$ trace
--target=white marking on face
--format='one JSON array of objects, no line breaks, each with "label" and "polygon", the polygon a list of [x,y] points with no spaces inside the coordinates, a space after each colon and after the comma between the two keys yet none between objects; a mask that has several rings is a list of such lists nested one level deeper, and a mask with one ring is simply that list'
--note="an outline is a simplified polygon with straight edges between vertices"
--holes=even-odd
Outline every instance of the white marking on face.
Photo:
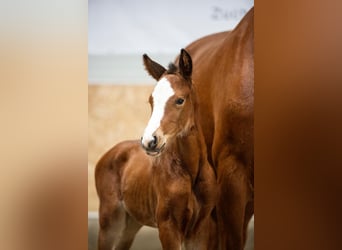
[{"label": "white marking on face", "polygon": [[174,91],[171,86],[170,82],[164,77],[160,80],[159,80],[152,93],[153,101],[153,111],[150,119],[146,128],[145,129],[142,141],[143,144],[146,145],[151,141],[154,139],[153,134],[159,127],[164,114],[166,103],[169,99],[169,98],[175,94]]}]

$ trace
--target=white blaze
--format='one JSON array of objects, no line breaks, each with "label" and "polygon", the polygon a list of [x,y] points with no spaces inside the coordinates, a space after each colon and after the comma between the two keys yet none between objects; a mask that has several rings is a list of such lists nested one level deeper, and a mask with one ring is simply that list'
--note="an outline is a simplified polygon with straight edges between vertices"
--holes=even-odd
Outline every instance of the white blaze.
[{"label": "white blaze", "polygon": [[144,134],[142,139],[142,143],[146,145],[147,144],[154,139],[153,137],[153,133],[159,128],[161,120],[163,117],[166,103],[170,97],[174,95],[174,91],[171,86],[170,82],[165,78],[163,76],[163,78],[159,80],[152,93],[153,101],[153,111],[150,119],[146,128],[145,129]]}]

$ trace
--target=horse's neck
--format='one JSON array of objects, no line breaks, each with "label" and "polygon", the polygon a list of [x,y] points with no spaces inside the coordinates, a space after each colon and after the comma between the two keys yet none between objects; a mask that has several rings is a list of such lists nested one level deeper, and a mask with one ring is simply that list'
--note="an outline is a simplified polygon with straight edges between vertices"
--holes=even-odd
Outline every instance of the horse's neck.
[{"label": "horse's neck", "polygon": [[[198,128],[194,128],[188,135],[179,136],[171,141],[169,147],[165,150],[164,154],[165,158],[168,162],[173,162],[173,164],[176,164],[176,167],[180,167],[184,172],[189,174],[194,182],[195,181],[200,171],[203,164],[206,159],[206,152],[204,146],[204,140],[202,136],[198,130]],[[174,165],[169,167],[175,167]]]}]

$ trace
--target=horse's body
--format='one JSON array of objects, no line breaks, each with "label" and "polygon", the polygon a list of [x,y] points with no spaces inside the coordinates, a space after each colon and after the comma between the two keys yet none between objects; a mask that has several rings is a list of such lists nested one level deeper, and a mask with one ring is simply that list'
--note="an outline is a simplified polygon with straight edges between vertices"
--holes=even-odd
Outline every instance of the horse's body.
[{"label": "horse's body", "polygon": [[253,114],[254,108],[254,33],[253,29],[254,23],[254,8],[252,8],[240,22],[234,30],[210,35],[196,41],[185,48],[192,57],[194,69],[192,77],[198,94],[200,115],[199,119],[204,135],[208,151],[208,160],[216,170],[218,180],[219,194],[217,205],[218,225],[220,241],[220,249],[242,250],[246,237],[246,228],[249,221],[254,212],[253,204],[254,194],[254,152],[253,130],[254,118]]},{"label": "horse's body", "polygon": [[[197,121],[197,98],[192,87],[191,76],[191,58],[183,50],[179,70],[171,73],[145,56],[144,60],[147,71],[158,81],[155,89],[150,98],[150,102],[153,109],[152,115],[141,142],[135,141],[127,141],[117,144],[101,158],[96,167],[95,175],[96,187],[100,200],[100,228],[98,245],[101,250],[112,249],[114,243],[115,249],[129,249],[135,235],[142,225],[158,227],[159,235],[163,249],[180,250],[183,242],[187,249],[217,249],[217,236],[215,218],[216,186],[216,179],[214,171],[208,162],[204,139],[201,128]],[[165,108],[162,115],[160,109],[159,105]],[[158,127],[156,121],[156,117],[160,118]],[[165,92],[169,95],[166,99]]]}]

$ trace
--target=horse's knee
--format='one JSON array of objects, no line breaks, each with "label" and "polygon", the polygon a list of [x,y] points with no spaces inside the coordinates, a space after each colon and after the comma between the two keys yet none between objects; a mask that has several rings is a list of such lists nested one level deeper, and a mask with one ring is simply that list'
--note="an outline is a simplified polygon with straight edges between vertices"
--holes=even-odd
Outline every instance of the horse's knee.
[{"label": "horse's knee", "polygon": [[99,221],[99,225],[101,230],[105,230],[109,228],[112,223],[112,219],[110,215],[108,214],[100,214]]},{"label": "horse's knee", "polygon": [[99,223],[100,229],[101,229],[105,230],[110,228],[114,225],[112,224],[120,224],[125,217],[125,212],[120,205],[116,205],[114,206],[108,206],[100,208],[99,213]]}]

